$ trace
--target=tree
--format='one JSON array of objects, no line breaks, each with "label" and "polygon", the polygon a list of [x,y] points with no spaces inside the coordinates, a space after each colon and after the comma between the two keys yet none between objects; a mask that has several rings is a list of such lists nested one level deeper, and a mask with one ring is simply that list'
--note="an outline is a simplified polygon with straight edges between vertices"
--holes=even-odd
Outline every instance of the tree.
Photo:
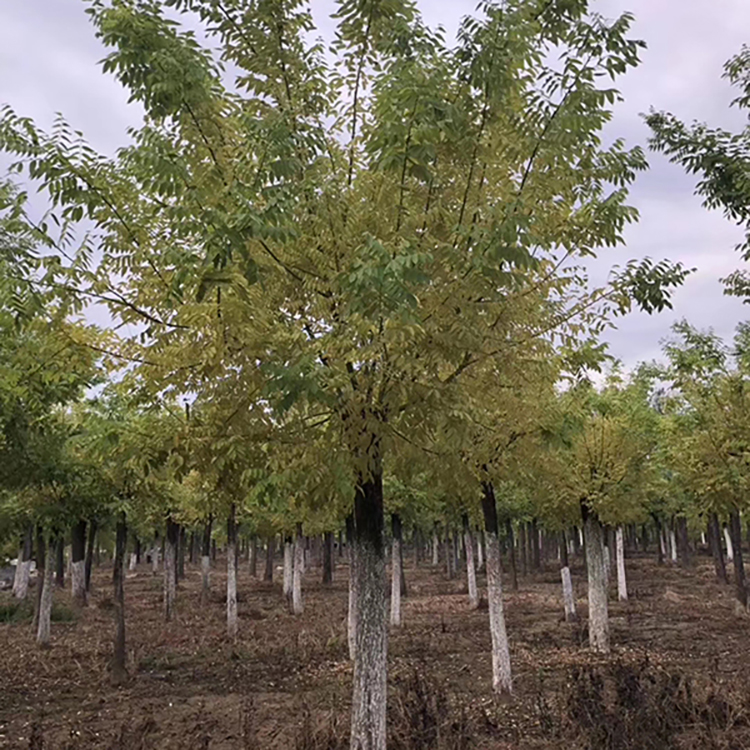
[{"label": "tree", "polygon": [[[146,110],[145,123],[113,160],[97,156],[61,125],[48,137],[6,108],[0,123],[0,145],[19,156],[68,219],[93,221],[101,237],[102,261],[90,269],[81,262],[69,282],[82,296],[99,295],[121,320],[146,324],[145,340],[127,340],[121,350],[158,389],[188,393],[228,387],[246,404],[261,398],[279,421],[296,404],[303,420],[322,412],[331,420],[354,482],[353,541],[357,623],[351,744],[353,748],[384,748],[387,631],[382,477],[389,452],[451,408],[466,373],[489,361],[501,361],[525,340],[548,337],[575,338],[586,327],[600,328],[611,311],[628,309],[634,300],[649,310],[666,305],[665,288],[681,282],[685,272],[668,264],[631,265],[603,289],[588,290],[575,260],[620,242],[623,226],[637,215],[626,203],[627,186],[645,165],[642,153],[618,141],[605,149],[599,135],[619,94],[596,84],[636,65],[641,44],[628,38],[628,14],[607,25],[583,0],[520,0],[483,4],[484,18],[464,20],[456,49],[447,49],[441,34],[425,28],[411,0],[340,0],[332,59],[309,40],[313,20],[301,0],[232,1],[193,0],[92,2],[89,11],[98,35],[112,51],[104,63]],[[216,56],[164,10],[193,15],[218,48]],[[238,71],[232,87],[224,83],[223,65]],[[494,493],[485,479],[488,519]],[[542,306],[548,314],[528,317],[526,311]]]}]

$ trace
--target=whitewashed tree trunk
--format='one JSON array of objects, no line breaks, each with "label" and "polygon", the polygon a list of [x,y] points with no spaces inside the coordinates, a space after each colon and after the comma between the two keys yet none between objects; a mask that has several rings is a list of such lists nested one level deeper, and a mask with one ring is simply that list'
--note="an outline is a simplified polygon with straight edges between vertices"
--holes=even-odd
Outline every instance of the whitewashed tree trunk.
[{"label": "whitewashed tree trunk", "polygon": [[233,640],[236,638],[238,630],[237,607],[237,593],[236,560],[237,550],[236,539],[232,539],[227,545],[227,633],[229,638]]},{"label": "whitewashed tree trunk", "polygon": [[85,571],[85,560],[82,559],[77,561],[71,562],[71,587],[73,599],[80,604],[86,604]]},{"label": "whitewashed tree trunk", "polygon": [[129,570],[132,571],[136,570],[137,564],[137,556],[135,552],[131,552],[133,553],[130,553],[129,564]]},{"label": "whitewashed tree trunk", "polygon": [[[39,608],[38,621],[36,639],[37,644],[43,647],[48,646],[50,641],[50,633],[51,613],[53,600],[54,580],[54,562],[50,557],[45,565],[43,581],[37,583],[42,586],[41,598]],[[50,543],[49,549],[54,550],[54,545]]]},{"label": "whitewashed tree trunk", "polygon": [[22,550],[19,554],[15,572],[13,588],[13,594],[15,598],[22,600],[26,598],[28,591],[31,568],[31,560],[22,561]]},{"label": "whitewashed tree trunk", "polygon": [[498,693],[512,693],[512,681],[510,655],[504,613],[502,593],[500,548],[498,535],[487,530],[485,535],[487,586],[492,653],[493,690]]},{"label": "whitewashed tree trunk", "polygon": [[435,566],[439,565],[439,539],[437,533],[434,532],[432,538],[432,565]]},{"label": "whitewashed tree trunk", "polygon": [[617,570],[618,596],[619,601],[627,601],[628,598],[624,549],[624,536],[622,527],[618,527],[616,531],[616,548]]},{"label": "whitewashed tree trunk", "polygon": [[586,552],[588,586],[589,622],[589,643],[592,650],[599,653],[610,653],[609,633],[607,590],[608,584],[605,565],[608,558],[604,556],[603,530],[598,518],[591,512],[584,508],[584,540]]},{"label": "whitewashed tree trunk", "polygon": [[670,554],[670,558],[673,563],[676,563],[678,559],[676,537],[675,531],[671,528],[669,532]]},{"label": "whitewashed tree trunk", "polygon": [[479,532],[476,537],[477,551],[477,564],[476,568],[479,572],[483,569],[484,565],[484,546],[482,542],[482,536]]},{"label": "whitewashed tree trunk", "polygon": [[301,531],[301,524],[299,524],[297,533],[294,544],[294,561],[292,575],[292,610],[293,614],[298,615],[302,614],[304,610],[302,595],[302,579],[304,571],[304,547],[305,541]]},{"label": "whitewashed tree trunk", "polygon": [[155,544],[152,548],[151,552],[152,572],[153,575],[157,575],[159,566],[159,559],[160,553],[159,546]]},{"label": "whitewashed tree trunk", "polygon": [[575,599],[573,593],[572,580],[569,566],[566,565],[561,567],[561,577],[565,620],[568,622],[574,621],[576,617]]},{"label": "whitewashed tree trunk", "polygon": [[726,556],[728,561],[733,562],[734,558],[734,553],[733,546],[730,534],[727,527],[723,527],[723,530],[726,548]]},{"label": "whitewashed tree trunk", "polygon": [[704,546],[708,545],[707,544],[707,540],[705,532],[701,532],[701,544]]},{"label": "whitewashed tree trunk", "polygon": [[609,547],[603,542],[603,559],[605,579],[609,581],[611,574],[611,560]]},{"label": "whitewashed tree trunk", "polygon": [[201,594],[201,599],[204,604],[208,602],[210,591],[210,555],[202,555],[201,560],[201,577],[202,581]]},{"label": "whitewashed tree trunk", "polygon": [[176,596],[176,571],[175,567],[176,557],[176,544],[172,538],[173,534],[168,527],[165,543],[165,549],[163,569],[164,595],[164,610],[165,620],[168,622],[172,620],[174,613],[174,608]]},{"label": "whitewashed tree trunk", "polygon": [[284,537],[283,562],[283,577],[282,592],[287,601],[291,602],[293,578],[293,569],[294,565],[293,554],[293,545],[291,537]]},{"label": "whitewashed tree trunk", "polygon": [[[471,609],[476,609],[479,604],[479,600],[477,588],[476,573],[474,554],[473,536],[467,520],[465,518],[464,529],[464,544],[466,552],[466,563],[469,604]],[[482,546],[478,544],[478,549]]]},{"label": "whitewashed tree trunk", "polygon": [[391,626],[399,627],[401,623],[401,540],[394,538],[392,542],[391,582],[390,621]]}]

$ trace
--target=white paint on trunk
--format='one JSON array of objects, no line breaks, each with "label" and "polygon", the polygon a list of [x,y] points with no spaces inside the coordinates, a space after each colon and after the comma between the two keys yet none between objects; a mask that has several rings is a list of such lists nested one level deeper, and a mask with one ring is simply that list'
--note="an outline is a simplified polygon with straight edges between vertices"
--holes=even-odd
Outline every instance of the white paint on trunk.
[{"label": "white paint on trunk", "polygon": [[154,546],[151,551],[152,570],[152,574],[155,575],[158,573],[160,551],[158,546]]},{"label": "white paint on trunk", "polygon": [[616,549],[617,569],[618,601],[627,601],[628,597],[624,549],[624,535],[622,527],[618,527],[616,531]]},{"label": "white paint on trunk", "polygon": [[201,558],[201,575],[202,579],[201,600],[205,605],[208,601],[210,590],[210,555],[203,555]]},{"label": "white paint on trunk", "polygon": [[733,562],[734,558],[734,553],[733,546],[730,534],[727,528],[725,526],[723,530],[726,547],[726,557],[728,561]]},{"label": "white paint on trunk", "polygon": [[238,627],[237,618],[237,590],[236,567],[236,543],[232,542],[227,547],[227,634],[230,639],[236,639]]},{"label": "white paint on trunk", "polygon": [[[39,611],[36,640],[37,644],[44,647],[49,645],[50,639],[50,627],[54,585],[54,565],[49,558],[45,567],[43,581],[40,581],[38,585],[42,585],[42,590]],[[54,551],[54,546],[50,544],[49,549]],[[47,556],[51,558],[52,554]]]},{"label": "white paint on trunk", "polygon": [[663,527],[659,534],[659,543],[662,556],[665,557],[667,556],[667,552],[665,540],[665,535]]},{"label": "white paint on trunk", "polygon": [[579,546],[584,546],[584,540],[583,533],[581,529],[582,528],[577,528],[578,537],[579,541]]},{"label": "white paint on trunk", "polygon": [[355,570],[356,560],[355,547],[352,541],[348,546],[349,560],[349,580],[348,603],[347,630],[349,653],[350,660],[355,660],[356,640],[356,585],[357,579]]},{"label": "white paint on trunk", "polygon": [[432,543],[432,565],[436,567],[439,563],[439,540],[437,534],[433,532]]},{"label": "white paint on trunk", "polygon": [[568,622],[574,621],[576,617],[575,599],[573,593],[571,574],[568,565],[561,567],[561,575],[565,620]]},{"label": "white paint on trunk", "polygon": [[479,533],[476,538],[477,550],[477,564],[476,569],[481,571],[484,566],[484,551],[482,541],[482,537]]},{"label": "white paint on trunk", "polygon": [[670,555],[671,561],[676,564],[678,557],[677,552],[676,535],[674,530],[670,529],[669,533]]},{"label": "white paint on trunk", "polygon": [[13,594],[15,598],[23,600],[27,597],[31,568],[31,560],[22,561],[22,553],[19,554],[15,572],[13,588]]},{"label": "white paint on trunk", "polygon": [[132,552],[131,554],[130,552],[129,565],[129,570],[132,571],[136,570],[137,564],[137,557],[136,553]]},{"label": "white paint on trunk", "polygon": [[502,593],[500,548],[498,535],[488,530],[485,534],[487,587],[492,654],[493,690],[497,693],[511,694],[512,690],[512,681],[510,655],[504,613]]},{"label": "white paint on trunk", "polygon": [[164,592],[164,612],[166,621],[170,621],[174,614],[174,606],[176,595],[176,585],[175,566],[176,552],[175,547],[167,538],[165,541],[165,550],[163,570]]},{"label": "white paint on trunk", "polygon": [[[474,558],[473,539],[470,529],[466,529],[464,536],[464,541],[466,553],[466,562],[468,590],[470,609],[477,609],[479,602],[476,578],[476,571]],[[478,543],[478,548],[482,547]]]},{"label": "white paint on trunk", "polygon": [[302,595],[302,579],[304,571],[304,538],[298,535],[295,540],[294,547],[294,561],[292,575],[292,610],[293,614],[298,615],[302,614],[304,610]]},{"label": "white paint on trunk", "polygon": [[601,524],[593,514],[589,513],[584,524],[584,540],[586,552],[588,587],[589,623],[589,643],[592,650],[599,653],[610,653],[609,633],[606,565],[609,557],[604,555],[603,532]]},{"label": "white paint on trunk", "polygon": [[608,582],[611,575],[611,560],[609,547],[604,543],[603,550],[603,561],[605,574],[605,578]]},{"label": "white paint on trunk", "polygon": [[705,532],[701,532],[701,544],[706,547],[707,541]]},{"label": "white paint on trunk", "polygon": [[398,628],[401,624],[401,544],[400,540],[394,537],[392,543],[391,584],[390,624]]},{"label": "white paint on trunk", "polygon": [[71,583],[72,595],[75,602],[80,605],[86,605],[85,572],[85,560],[71,562]]},{"label": "white paint on trunk", "polygon": [[350,750],[386,750],[387,636],[388,632],[386,616],[385,557],[383,548],[376,550],[372,544],[364,544],[355,539],[357,561],[355,567],[356,581],[355,590],[357,598],[356,638],[353,683],[351,737]]},{"label": "white paint on trunk", "polygon": [[292,594],[293,564],[293,545],[291,541],[286,541],[285,539],[283,554],[283,594],[286,599],[290,599]]}]

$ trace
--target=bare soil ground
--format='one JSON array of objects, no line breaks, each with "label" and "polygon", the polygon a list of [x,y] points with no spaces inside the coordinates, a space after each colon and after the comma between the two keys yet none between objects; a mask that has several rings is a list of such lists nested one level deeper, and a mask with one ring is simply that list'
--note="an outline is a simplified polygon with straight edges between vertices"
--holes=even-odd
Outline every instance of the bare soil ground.
[{"label": "bare soil ground", "polygon": [[[573,571],[580,623],[563,622],[559,572],[551,562],[542,573],[521,578],[519,592],[506,591],[505,604],[515,683],[515,697],[500,701],[491,695],[490,642],[486,608],[469,611],[464,577],[446,580],[443,569],[407,564],[408,595],[403,606],[404,627],[391,633],[389,648],[389,750],[488,748],[727,748],[750,748],[750,618],[736,613],[731,588],[716,584],[709,558],[700,556],[693,571],[658,565],[648,556],[628,559],[630,602],[610,601],[613,654],[608,660],[593,656],[586,648],[585,576],[579,560]],[[91,749],[331,750],[347,747],[351,670],[346,646],[347,567],[338,565],[333,586],[320,585],[320,568],[312,568],[304,579],[305,613],[297,618],[288,613],[278,582],[267,584],[250,577],[245,564],[240,569],[239,639],[231,645],[225,637],[222,559],[212,575],[213,599],[206,608],[199,605],[200,571],[191,565],[179,587],[176,621],[163,623],[160,577],[154,577],[145,563],[125,579],[130,682],[117,690],[110,685],[108,667],[113,633],[109,567],[95,569],[90,604],[69,622],[52,622],[52,649],[38,650],[28,621],[0,623],[0,748]],[[59,612],[74,611],[67,590],[54,592]],[[10,595],[2,593],[0,606],[10,604]]]}]

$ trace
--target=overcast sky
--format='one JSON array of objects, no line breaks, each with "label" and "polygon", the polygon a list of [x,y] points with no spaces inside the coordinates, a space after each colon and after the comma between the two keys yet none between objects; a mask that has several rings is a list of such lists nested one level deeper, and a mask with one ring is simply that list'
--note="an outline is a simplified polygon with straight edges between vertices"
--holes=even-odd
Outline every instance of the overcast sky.
[{"label": "overcast sky", "polygon": [[[618,322],[618,329],[608,335],[612,353],[629,365],[659,355],[659,344],[675,320],[685,317],[698,327],[713,327],[718,334],[729,338],[736,323],[749,317],[750,309],[733,298],[724,296],[718,279],[741,265],[733,248],[743,233],[715,212],[707,212],[693,194],[695,181],[659,155],[649,154],[651,169],[639,177],[630,198],[642,213],[640,223],[627,230],[627,247],[603,254],[596,269],[604,269],[633,257],[672,258],[698,269],[675,296],[675,309],[651,317],[637,312]],[[94,37],[81,0],[0,0],[0,102],[10,103],[19,114],[32,117],[43,127],[49,127],[55,112],[63,112],[70,123],[83,132],[94,147],[109,154],[126,141],[125,128],[139,123],[139,108],[128,105],[125,91],[111,78],[101,73],[98,63],[106,53]],[[611,18],[629,10],[637,16],[633,34],[648,42],[641,67],[618,82],[626,101],[618,106],[608,134],[623,137],[630,143],[645,145],[648,134],[638,115],[652,107],[669,110],[686,120],[696,119],[735,128],[745,124],[737,112],[727,108],[733,92],[720,78],[724,61],[750,40],[750,2],[746,0],[601,0],[592,2],[594,9]],[[432,25],[441,23],[452,36],[461,16],[474,11],[475,0],[422,0],[419,4],[426,21]],[[334,0],[312,0],[313,12],[324,36],[329,35]]]}]

